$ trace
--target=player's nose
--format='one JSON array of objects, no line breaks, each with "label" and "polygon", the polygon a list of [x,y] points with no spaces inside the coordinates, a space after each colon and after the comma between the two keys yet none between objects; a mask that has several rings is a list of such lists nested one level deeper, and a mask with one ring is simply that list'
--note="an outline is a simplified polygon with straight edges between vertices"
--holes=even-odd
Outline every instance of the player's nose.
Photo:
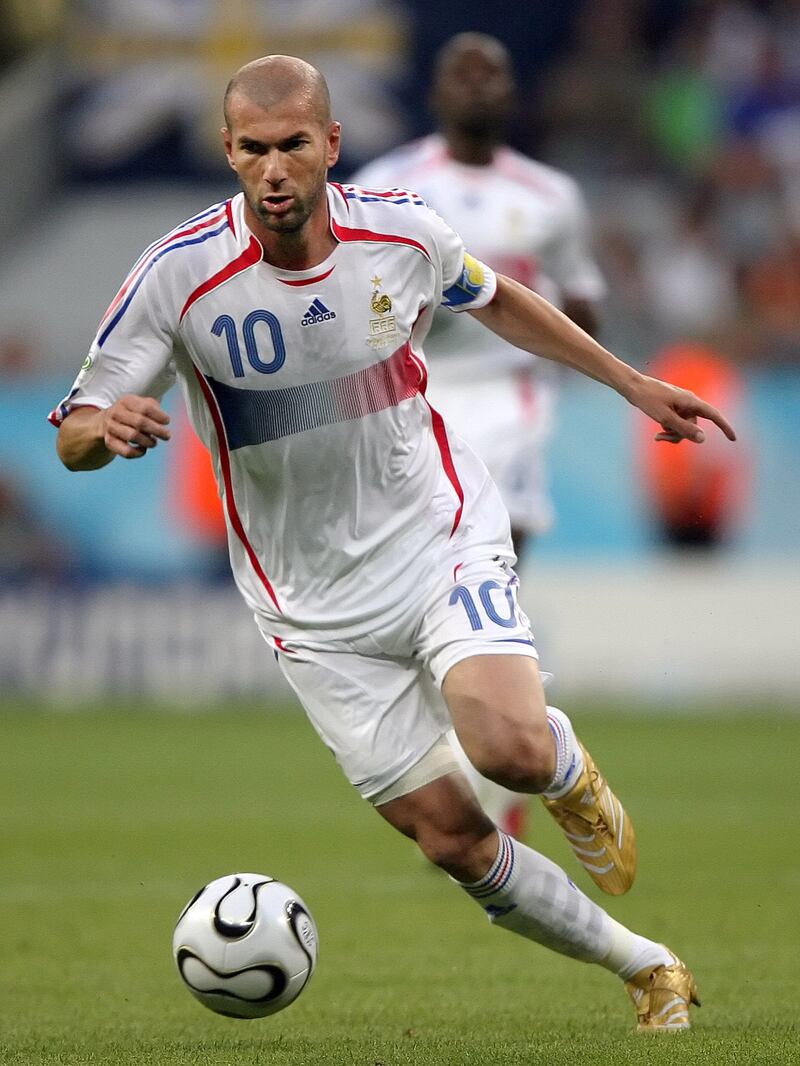
[{"label": "player's nose", "polygon": [[273,186],[278,186],[286,179],[286,174],[281,154],[276,152],[272,152],[265,155],[264,159],[263,176],[268,183]]}]

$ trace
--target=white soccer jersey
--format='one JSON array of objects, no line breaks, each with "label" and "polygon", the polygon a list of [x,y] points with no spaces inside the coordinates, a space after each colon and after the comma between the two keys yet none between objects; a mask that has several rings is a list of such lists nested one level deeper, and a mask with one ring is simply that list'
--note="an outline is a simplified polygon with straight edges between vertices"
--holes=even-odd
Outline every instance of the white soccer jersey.
[{"label": "white soccer jersey", "polygon": [[508,517],[482,462],[449,431],[425,398],[427,371],[421,345],[439,303],[458,311],[485,306],[494,294],[495,275],[466,253],[461,239],[415,195],[399,192],[374,194],[355,186],[330,184],[327,195],[336,247],[327,260],[307,271],[282,271],[263,261],[262,246],[245,225],[243,194],[202,212],[149,247],[139,259],[106,314],[73,389],[50,417],[56,425],[77,405],[109,406],[125,392],[159,397],[178,376],[195,430],[211,451],[227,518],[232,566],[238,586],[277,646],[308,630],[335,639],[367,634],[374,622],[404,611],[445,552],[463,546],[459,559],[491,553],[509,556]]},{"label": "white soccer jersey", "polygon": [[[367,188],[390,188],[396,186],[416,191],[462,238],[468,248],[481,262],[535,290],[558,307],[568,297],[597,301],[605,295],[604,280],[590,252],[586,208],[578,186],[566,173],[530,159],[508,147],[498,147],[491,164],[476,167],[453,160],[441,135],[434,134],[398,148],[361,169],[353,179]],[[496,377],[499,370],[529,369],[532,357],[490,333],[469,316],[449,317],[428,343],[428,357],[437,364],[434,372],[439,381]]]},{"label": "white soccer jersey", "polygon": [[[559,307],[567,296],[595,301],[604,296],[604,281],[589,251],[586,210],[577,184],[564,173],[530,159],[507,147],[498,148],[490,165],[472,167],[451,158],[444,139],[438,133],[398,148],[360,170],[354,179],[367,188],[399,186],[414,190],[454,228],[481,262],[533,289]],[[553,522],[543,451],[554,427],[557,392],[557,368],[505,342],[469,316],[437,316],[426,346],[432,369],[429,398],[453,428],[484,460],[502,495],[516,529],[542,534]]]}]

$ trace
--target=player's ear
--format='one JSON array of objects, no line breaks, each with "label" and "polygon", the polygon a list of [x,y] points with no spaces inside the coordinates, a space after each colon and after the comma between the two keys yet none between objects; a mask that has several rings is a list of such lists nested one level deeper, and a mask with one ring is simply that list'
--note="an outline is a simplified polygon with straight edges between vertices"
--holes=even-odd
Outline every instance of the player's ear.
[{"label": "player's ear", "polygon": [[339,158],[340,151],[341,131],[341,124],[338,122],[331,122],[328,132],[327,141],[328,146],[327,155],[327,165],[329,168],[335,165]]},{"label": "player's ear", "polygon": [[234,170],[236,170],[236,166],[232,156],[232,136],[230,131],[227,127],[223,127],[219,130],[222,136],[225,151],[229,165]]}]

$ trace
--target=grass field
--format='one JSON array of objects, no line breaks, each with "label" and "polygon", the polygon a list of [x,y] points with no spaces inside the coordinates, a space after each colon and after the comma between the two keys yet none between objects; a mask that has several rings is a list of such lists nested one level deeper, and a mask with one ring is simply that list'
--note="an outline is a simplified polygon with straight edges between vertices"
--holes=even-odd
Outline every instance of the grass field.
[{"label": "grass field", "polygon": [[[557,957],[490,925],[473,903],[432,870],[352,792],[299,713],[211,712],[190,716],[149,711],[55,715],[9,705],[0,712],[0,918],[1,928],[0,1062],[5,1066],[48,1064],[347,1066],[574,1064],[787,1064],[800,1062],[797,972],[800,870],[790,807],[800,738],[800,718],[757,713],[679,718],[612,716],[598,709],[573,713],[580,731],[636,819],[640,848],[640,877],[630,896],[606,902],[614,917],[673,946],[695,969],[704,1002],[690,1034],[646,1038],[632,1034],[633,1013],[619,983],[606,972]],[[236,869],[266,872],[289,882],[306,898],[320,927],[320,969],[299,1001],[272,1019],[238,1023],[206,1012],[180,985],[170,954],[172,926],[184,902],[206,881]],[[530,841],[561,863],[596,898],[546,813],[537,805]]]}]

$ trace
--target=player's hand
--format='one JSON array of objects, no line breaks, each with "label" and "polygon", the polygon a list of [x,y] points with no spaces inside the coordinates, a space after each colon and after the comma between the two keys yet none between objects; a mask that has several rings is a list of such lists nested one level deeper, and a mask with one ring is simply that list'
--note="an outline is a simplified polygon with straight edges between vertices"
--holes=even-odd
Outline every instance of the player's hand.
[{"label": "player's hand", "polygon": [[626,399],[662,426],[661,431],[655,435],[654,440],[678,443],[684,439],[701,444],[705,439],[705,433],[697,424],[698,418],[704,418],[714,423],[730,441],[736,441],[735,431],[720,411],[691,392],[645,375],[639,375],[637,380],[625,393]]},{"label": "player's hand", "polygon": [[171,432],[167,429],[170,418],[155,399],[131,394],[121,396],[112,406],[101,412],[104,445],[112,453],[128,459],[141,458],[160,441],[169,441]]}]

